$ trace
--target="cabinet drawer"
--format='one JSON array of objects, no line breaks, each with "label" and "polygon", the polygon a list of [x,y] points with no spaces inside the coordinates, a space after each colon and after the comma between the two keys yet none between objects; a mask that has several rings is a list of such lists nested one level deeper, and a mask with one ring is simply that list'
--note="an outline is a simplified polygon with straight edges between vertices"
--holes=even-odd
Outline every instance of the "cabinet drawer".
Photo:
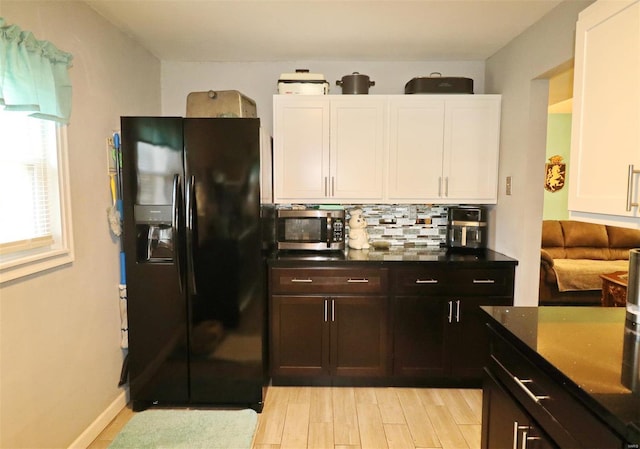
[{"label": "cabinet drawer", "polygon": [[272,268],[271,273],[271,285],[272,293],[279,294],[285,293],[320,294],[338,294],[379,293],[386,294],[388,282],[387,269],[324,268]]},{"label": "cabinet drawer", "polygon": [[545,430],[561,447],[571,447],[589,449],[622,448],[622,440],[605,424],[595,416],[566,390],[561,383],[557,381],[524,356],[509,343],[497,334],[492,333],[490,366],[492,371]]},{"label": "cabinet drawer", "polygon": [[514,270],[511,268],[495,268],[477,269],[452,269],[449,275],[450,293],[457,294],[475,296],[484,296],[488,295],[495,296],[512,296],[514,285]]},{"label": "cabinet drawer", "polygon": [[435,265],[432,267],[401,268],[394,271],[394,293],[397,295],[440,295],[447,294],[450,290],[450,286],[447,277],[447,270],[443,267]]}]

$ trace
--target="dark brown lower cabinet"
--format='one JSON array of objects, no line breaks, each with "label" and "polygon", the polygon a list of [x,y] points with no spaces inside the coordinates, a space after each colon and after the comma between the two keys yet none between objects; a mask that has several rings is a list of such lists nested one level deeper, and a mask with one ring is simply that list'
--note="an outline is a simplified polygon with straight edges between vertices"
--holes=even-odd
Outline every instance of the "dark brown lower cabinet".
[{"label": "dark brown lower cabinet", "polygon": [[485,324],[487,319],[480,309],[480,305],[509,305],[512,299],[483,297],[477,298],[461,297],[454,299],[424,296],[397,296],[392,299],[394,320],[393,335],[393,375],[428,380],[438,380],[480,384],[482,369],[488,357],[488,337]]},{"label": "dark brown lower cabinet", "polygon": [[480,384],[482,377],[482,371],[489,356],[489,338],[486,326],[486,314],[480,310],[480,306],[488,306],[511,305],[513,301],[512,297],[466,297],[452,301],[453,309],[459,312],[453,318],[449,330],[452,335],[449,339],[448,351],[451,363],[451,376],[460,381],[468,381]]},{"label": "dark brown lower cabinet", "polygon": [[386,376],[388,369],[388,352],[387,297],[371,296],[332,296],[328,297],[275,295],[272,297],[271,326],[272,374],[277,384],[279,376],[290,377],[336,376],[341,377],[371,377]]},{"label": "dark brown lower cabinet", "polygon": [[447,330],[448,325],[447,314],[449,303],[447,299],[415,296],[400,296],[392,298],[393,316],[393,374],[397,376],[404,376],[412,378],[443,378],[448,372],[448,343],[449,334]]},{"label": "dark brown lower cabinet", "polygon": [[393,322],[393,376],[427,382],[470,384],[480,385],[482,378],[482,369],[488,356],[488,335],[485,327],[486,317],[479,307],[483,305],[511,305],[513,300],[513,267],[481,269],[443,267],[437,264],[427,264],[421,266],[399,267],[393,270],[392,295],[391,299]]},{"label": "dark brown lower cabinet", "polygon": [[377,377],[386,375],[388,370],[388,354],[387,297],[359,296],[331,298],[330,333],[330,371],[332,375],[347,377]]},{"label": "dark brown lower cabinet", "polygon": [[272,376],[320,376],[327,375],[329,366],[329,327],[326,322],[327,306],[327,300],[321,297],[305,296],[273,296],[271,303],[271,344]]},{"label": "dark brown lower cabinet", "polygon": [[423,263],[411,264],[396,263],[388,266],[361,264],[356,266],[342,265],[323,265],[275,266],[270,269],[270,358],[273,384],[350,384],[401,385],[481,385],[482,368],[488,356],[488,341],[485,316],[480,309],[480,305],[511,305],[513,300],[514,263],[475,269],[476,263],[462,264]]},{"label": "dark brown lower cabinet", "polygon": [[520,406],[489,372],[485,369],[485,379],[483,383],[483,420],[482,449],[559,449],[540,429],[531,416],[524,410]]}]

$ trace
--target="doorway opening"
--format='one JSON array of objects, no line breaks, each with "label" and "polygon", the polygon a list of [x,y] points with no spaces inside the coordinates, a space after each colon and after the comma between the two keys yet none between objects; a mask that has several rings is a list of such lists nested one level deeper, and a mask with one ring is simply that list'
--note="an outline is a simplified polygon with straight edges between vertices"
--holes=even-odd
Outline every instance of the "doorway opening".
[{"label": "doorway opening", "polygon": [[567,176],[570,165],[571,130],[573,89],[573,66],[563,69],[549,78],[549,86],[547,128],[545,178],[543,208],[543,220],[569,220],[568,201],[568,189],[566,185]]},{"label": "doorway opening", "polygon": [[[568,174],[571,169],[571,162],[570,158],[574,75],[573,60],[561,65],[539,77],[548,81],[547,115],[545,154],[545,165],[539,169],[544,169],[544,184],[540,186],[543,197],[542,231],[541,250],[548,249],[550,239],[553,239],[554,221],[571,219],[568,207]],[[564,304],[565,297],[559,294],[555,276],[551,275],[553,271],[553,259],[545,257],[545,251],[541,251],[539,292],[538,299],[539,305]]]}]

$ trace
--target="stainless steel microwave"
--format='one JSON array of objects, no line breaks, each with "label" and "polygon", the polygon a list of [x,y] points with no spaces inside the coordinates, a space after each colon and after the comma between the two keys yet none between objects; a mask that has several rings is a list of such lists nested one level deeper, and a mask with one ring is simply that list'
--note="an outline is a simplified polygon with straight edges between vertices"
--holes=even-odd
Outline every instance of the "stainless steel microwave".
[{"label": "stainless steel microwave", "polygon": [[306,209],[302,210],[286,209],[278,209],[276,216],[276,245],[278,250],[307,250],[320,251],[343,250],[345,246],[345,210]]}]

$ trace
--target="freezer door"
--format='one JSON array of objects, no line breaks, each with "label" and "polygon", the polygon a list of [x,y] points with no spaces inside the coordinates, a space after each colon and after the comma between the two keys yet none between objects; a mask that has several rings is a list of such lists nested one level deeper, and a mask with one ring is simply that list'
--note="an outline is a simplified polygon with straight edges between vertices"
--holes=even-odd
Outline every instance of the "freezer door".
[{"label": "freezer door", "polygon": [[262,401],[265,319],[264,263],[261,254],[260,203],[260,146],[259,119],[241,118],[186,118],[184,122],[186,169],[187,236],[189,273],[187,283],[189,292],[190,368],[191,401],[197,403],[220,403],[252,405]]},{"label": "freezer door", "polygon": [[183,200],[183,142],[181,118],[153,117],[121,117],[124,227],[123,239],[125,252],[127,287],[127,306],[129,330],[129,348],[128,363],[131,398],[135,408],[140,409],[151,403],[187,403],[188,397],[187,309],[186,305]]}]

